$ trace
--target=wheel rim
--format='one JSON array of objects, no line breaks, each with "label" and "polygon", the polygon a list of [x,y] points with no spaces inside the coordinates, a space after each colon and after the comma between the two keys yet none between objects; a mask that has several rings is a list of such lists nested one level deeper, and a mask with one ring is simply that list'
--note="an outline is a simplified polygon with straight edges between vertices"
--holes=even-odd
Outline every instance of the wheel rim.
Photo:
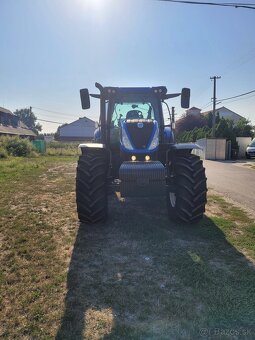
[{"label": "wheel rim", "polygon": [[176,203],[176,194],[173,192],[169,192],[169,197],[170,203],[172,207],[175,207]]}]

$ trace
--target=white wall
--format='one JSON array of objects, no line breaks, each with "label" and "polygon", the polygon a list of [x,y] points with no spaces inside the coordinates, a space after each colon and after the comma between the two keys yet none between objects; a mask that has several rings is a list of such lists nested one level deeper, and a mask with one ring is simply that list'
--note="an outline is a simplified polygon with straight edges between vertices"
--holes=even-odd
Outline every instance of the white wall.
[{"label": "white wall", "polygon": [[236,140],[238,144],[239,148],[238,158],[244,158],[245,156],[245,152],[247,147],[250,143],[252,139],[251,137],[236,137]]},{"label": "white wall", "polygon": [[226,158],[226,140],[224,139],[208,139],[204,138],[196,141],[196,142],[199,146],[203,148],[203,150],[196,150],[196,154],[200,156],[202,159],[215,160],[225,160]]},{"label": "white wall", "polygon": [[80,119],[72,123],[60,128],[60,137],[70,137],[68,138],[75,137],[80,137],[84,138],[88,137],[91,138],[94,136],[95,126],[95,122],[88,120],[85,118],[80,118]]}]

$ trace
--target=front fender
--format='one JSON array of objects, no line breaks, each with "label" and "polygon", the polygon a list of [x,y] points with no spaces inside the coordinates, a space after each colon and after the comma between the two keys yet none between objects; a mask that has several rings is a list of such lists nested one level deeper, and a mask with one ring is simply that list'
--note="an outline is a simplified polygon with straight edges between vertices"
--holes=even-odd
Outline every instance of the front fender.
[{"label": "front fender", "polygon": [[86,153],[91,152],[95,153],[100,152],[102,152],[107,149],[106,148],[105,144],[99,143],[83,143],[78,146],[79,150],[80,148],[83,156]]},{"label": "front fender", "polygon": [[179,151],[183,150],[184,151],[190,150],[191,151],[194,149],[198,149],[202,150],[202,147],[197,144],[193,143],[176,143],[178,144],[174,144],[170,146],[170,148],[175,150]]}]

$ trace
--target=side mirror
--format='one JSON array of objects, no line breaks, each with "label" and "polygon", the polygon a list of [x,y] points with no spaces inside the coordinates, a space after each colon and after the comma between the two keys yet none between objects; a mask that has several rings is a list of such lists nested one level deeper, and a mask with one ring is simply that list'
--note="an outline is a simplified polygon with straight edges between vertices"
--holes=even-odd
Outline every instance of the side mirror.
[{"label": "side mirror", "polygon": [[81,89],[80,92],[81,103],[82,105],[82,109],[89,109],[90,107],[90,98],[88,89]]},{"label": "side mirror", "polygon": [[181,94],[181,107],[184,108],[189,108],[190,104],[190,89],[188,88],[183,88]]}]

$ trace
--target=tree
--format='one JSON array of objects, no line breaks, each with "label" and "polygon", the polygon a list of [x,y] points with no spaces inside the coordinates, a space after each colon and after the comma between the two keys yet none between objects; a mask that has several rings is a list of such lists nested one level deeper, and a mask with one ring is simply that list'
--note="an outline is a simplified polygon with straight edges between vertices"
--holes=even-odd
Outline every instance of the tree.
[{"label": "tree", "polygon": [[216,126],[215,134],[216,138],[224,138],[231,141],[232,148],[237,148],[238,145],[236,141],[236,135],[234,129],[234,121],[228,118],[225,119],[222,117],[219,122]]},{"label": "tree", "polygon": [[176,122],[176,133],[177,135],[185,131],[190,131],[196,128],[201,128],[207,125],[207,122],[204,116],[200,115],[196,115],[186,114],[180,119]]},{"label": "tree", "polygon": [[250,123],[250,121],[244,118],[241,118],[237,123],[234,129],[237,137],[253,137],[253,127]]},{"label": "tree", "polygon": [[28,108],[23,108],[25,109],[18,109],[13,113],[19,117],[19,118],[23,123],[37,134],[42,130],[42,126],[38,123],[35,121],[37,121],[37,117],[35,115],[32,111],[32,110]]},{"label": "tree", "polygon": [[[205,117],[207,122],[207,125],[210,127],[208,128],[212,128],[213,116],[213,114],[211,110]],[[218,124],[220,120],[219,112],[216,112],[215,121],[216,124]]]}]

